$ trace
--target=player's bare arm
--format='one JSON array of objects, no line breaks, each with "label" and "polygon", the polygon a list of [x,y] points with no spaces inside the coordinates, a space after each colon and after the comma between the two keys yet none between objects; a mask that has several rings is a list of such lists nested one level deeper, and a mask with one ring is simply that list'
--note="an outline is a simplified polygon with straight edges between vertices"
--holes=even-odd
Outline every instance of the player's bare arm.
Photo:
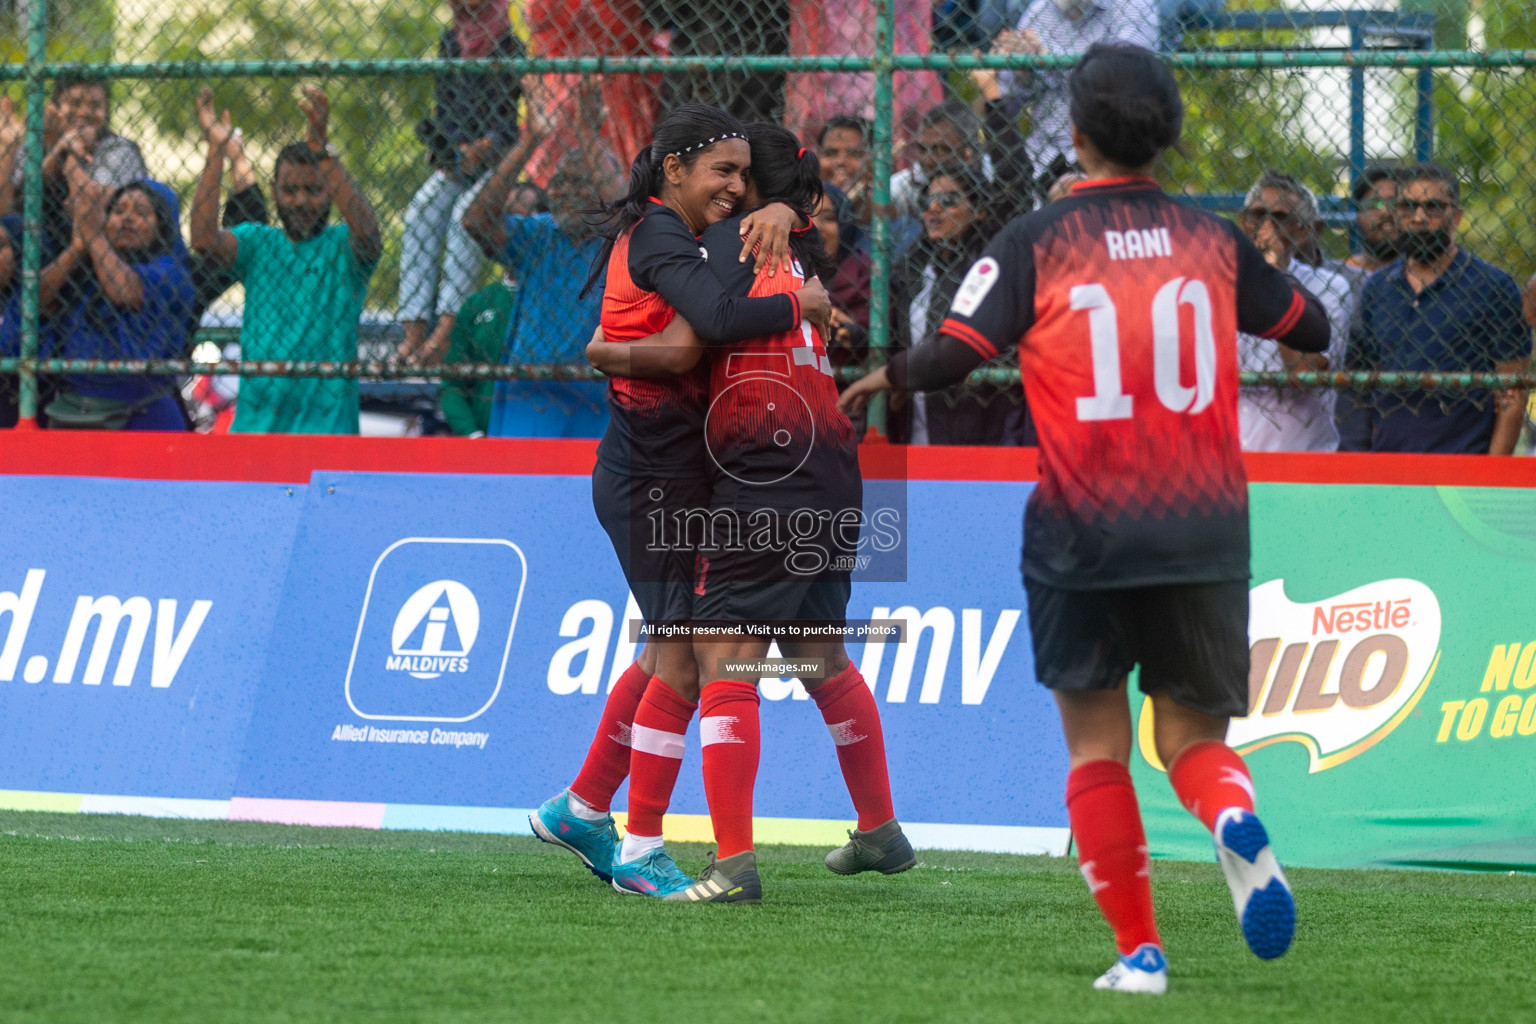
[{"label": "player's bare arm", "polygon": [[677,316],[664,330],[630,343],[606,342],[601,327],[597,328],[586,350],[587,359],[593,367],[610,376],[653,378],[675,376],[687,373],[695,367],[703,353],[703,343],[684,318]]}]

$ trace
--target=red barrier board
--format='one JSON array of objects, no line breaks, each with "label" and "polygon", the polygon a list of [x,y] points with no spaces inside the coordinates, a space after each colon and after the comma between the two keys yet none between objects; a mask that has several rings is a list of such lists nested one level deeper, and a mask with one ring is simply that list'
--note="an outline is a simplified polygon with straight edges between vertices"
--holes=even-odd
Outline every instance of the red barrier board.
[{"label": "red barrier board", "polygon": [[[484,474],[587,475],[593,467],[596,441],[547,439],[382,438],[328,435],[219,435],[77,431],[0,431],[0,473],[18,475],[89,476],[146,479],[307,483],[312,470]],[[1330,454],[1250,453],[1245,457],[1251,482],[1536,487],[1536,458],[1344,453]],[[860,451],[866,477],[923,480],[1034,481],[1037,475],[1035,449],[916,447],[867,444]]]}]

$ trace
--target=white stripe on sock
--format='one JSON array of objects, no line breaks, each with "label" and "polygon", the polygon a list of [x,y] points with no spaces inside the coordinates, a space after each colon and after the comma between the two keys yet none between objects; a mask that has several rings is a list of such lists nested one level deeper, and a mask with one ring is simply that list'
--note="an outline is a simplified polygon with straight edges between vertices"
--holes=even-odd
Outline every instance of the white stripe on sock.
[{"label": "white stripe on sock", "polygon": [[621,722],[616,722],[616,732],[608,738],[619,745],[627,747],[632,747],[632,726]]},{"label": "white stripe on sock", "polygon": [[853,744],[864,740],[868,736],[860,734],[855,731],[855,718],[839,723],[828,723],[827,727],[835,745],[840,747]]},{"label": "white stripe on sock", "polygon": [[706,746],[723,743],[744,743],[745,741],[737,735],[735,728],[740,720],[734,716],[712,716],[700,718],[700,728],[701,746]]},{"label": "white stripe on sock", "polygon": [[675,734],[637,724],[632,727],[631,740],[632,750],[640,752],[679,760],[683,758],[685,750],[685,737],[681,734]]}]

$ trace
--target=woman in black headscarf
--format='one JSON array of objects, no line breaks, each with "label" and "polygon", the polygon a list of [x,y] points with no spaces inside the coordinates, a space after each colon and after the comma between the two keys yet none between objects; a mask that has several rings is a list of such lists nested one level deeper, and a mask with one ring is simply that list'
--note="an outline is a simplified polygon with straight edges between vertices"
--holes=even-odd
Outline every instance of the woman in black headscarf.
[{"label": "woman in black headscarf", "polygon": [[[895,346],[910,347],[931,340],[948,313],[962,280],[1001,226],[994,215],[1001,200],[978,167],[962,164],[937,168],[927,184],[922,201],[923,236],[894,267],[891,308]],[[1019,444],[1009,427],[1010,412],[1018,403],[1013,391],[1001,385],[971,386],[963,383],[935,394],[913,393],[905,411],[894,407],[890,425],[892,440],[916,444],[979,445]]]}]

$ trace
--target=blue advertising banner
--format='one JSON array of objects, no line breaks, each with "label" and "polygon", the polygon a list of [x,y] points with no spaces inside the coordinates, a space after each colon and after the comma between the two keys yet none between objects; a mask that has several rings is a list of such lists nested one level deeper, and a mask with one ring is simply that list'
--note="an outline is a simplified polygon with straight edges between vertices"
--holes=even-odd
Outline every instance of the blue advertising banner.
[{"label": "blue advertising banner", "polygon": [[[611,685],[637,653],[627,622],[638,618],[582,477],[319,472],[307,486],[4,476],[0,504],[9,528],[0,540],[0,806],[242,818],[366,826],[527,831],[526,813],[575,776]],[[1535,558],[1536,491],[1518,488],[1398,487],[1263,483],[1252,486],[1255,574],[1250,594],[1250,711],[1228,734],[1253,769],[1267,820],[1295,863],[1529,864],[1533,819],[1519,795],[1536,734],[1536,648],[1522,602],[1524,570]],[[1068,836],[1062,804],[1066,759],[1051,696],[1035,683],[1018,561],[1021,510],[1032,484],[925,480],[869,489],[901,544],[905,578],[855,582],[848,618],[904,620],[908,640],[849,644],[882,709],[896,810],[917,845],[1064,853]],[[762,679],[763,758],[755,797],[761,841],[829,842],[853,818],[831,738],[799,681]],[[1206,836],[1171,796],[1154,748],[1152,719],[1133,697],[1139,737],[1133,760],[1154,853],[1203,857]],[[709,838],[695,731],[666,826],[676,838]],[[1296,545],[1294,524],[1319,517],[1348,525],[1349,544]]]},{"label": "blue advertising banner", "polygon": [[6,477],[0,491],[0,514],[7,526],[0,548],[0,787],[10,790],[229,801],[305,488],[269,484],[125,481],[82,478]]},{"label": "blue advertising banner", "polygon": [[[609,543],[590,512],[590,482],[567,476],[475,477],[316,473],[307,495],[236,791],[246,814],[269,814],[277,800],[374,805],[387,824],[397,807],[531,808],[570,781],[587,747],[609,685],[635,656],[624,620],[635,617]],[[856,585],[849,617],[906,618],[915,643],[854,645],[852,652],[881,699],[898,811],[914,824],[969,826],[979,846],[1044,849],[1065,846],[1062,803],[1065,763],[1048,695],[1034,687],[1015,556],[1024,484],[927,483],[911,487],[906,502],[913,521],[946,525],[908,537],[908,582]],[[826,726],[796,680],[762,682],[764,750],[755,810],[763,817],[845,821],[852,814]],[[682,815],[706,814],[694,737],[672,807]],[[956,549],[962,538],[996,537],[1003,559]],[[319,820],[372,821],[332,809]]]}]

